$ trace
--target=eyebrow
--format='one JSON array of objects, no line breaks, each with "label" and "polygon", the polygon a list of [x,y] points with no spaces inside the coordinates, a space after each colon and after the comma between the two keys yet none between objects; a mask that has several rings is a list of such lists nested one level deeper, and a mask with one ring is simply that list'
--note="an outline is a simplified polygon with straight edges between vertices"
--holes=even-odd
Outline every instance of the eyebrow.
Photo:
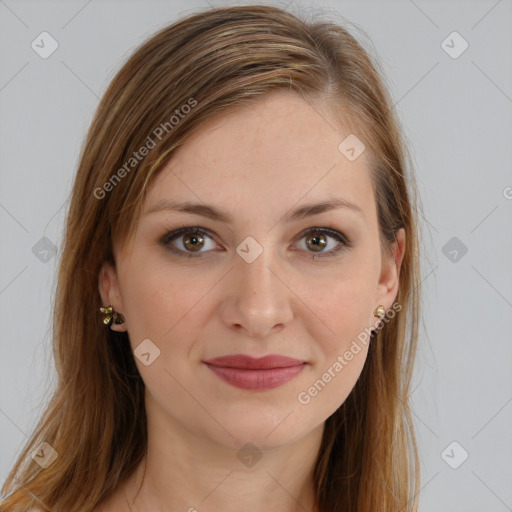
[{"label": "eyebrow", "polygon": [[[232,223],[232,217],[226,212],[219,209],[212,205],[187,201],[183,202],[179,202],[167,199],[162,199],[145,211],[146,216],[154,212],[167,211],[173,211],[194,214],[225,223]],[[365,218],[363,210],[358,205],[341,198],[336,198],[321,202],[308,204],[293,210],[284,215],[283,220],[286,222],[291,222],[303,219],[310,216],[317,215],[336,209],[343,208],[356,213]]]}]

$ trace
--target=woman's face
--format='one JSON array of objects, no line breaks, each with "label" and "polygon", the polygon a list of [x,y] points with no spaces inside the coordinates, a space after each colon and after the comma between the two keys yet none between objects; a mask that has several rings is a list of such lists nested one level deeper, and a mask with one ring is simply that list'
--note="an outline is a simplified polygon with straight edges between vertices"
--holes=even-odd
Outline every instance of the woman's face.
[{"label": "woman's face", "polygon": [[[367,354],[368,329],[379,324],[373,310],[380,304],[391,309],[398,290],[398,272],[403,253],[403,231],[394,258],[383,258],[380,247],[376,205],[365,151],[354,160],[350,147],[337,148],[350,133],[339,129],[321,102],[313,107],[296,94],[281,91],[270,94],[244,110],[233,111],[203,126],[174,156],[152,183],[133,243],[115,248],[116,269],[106,264],[100,273],[101,298],[125,316],[125,323],[115,330],[127,329],[137,365],[146,386],[147,416],[158,415],[174,426],[225,446],[241,446],[248,442],[266,448],[298,441],[323,423],[347,398],[362,370]],[[204,362],[214,358],[242,354],[257,358],[273,354],[297,359],[304,364],[288,370],[218,370]],[[316,208],[305,215],[293,215],[307,206],[344,200],[355,207]],[[179,211],[183,203],[198,205],[188,211]],[[183,227],[188,228],[173,238],[170,233]],[[192,227],[205,232],[190,233]]]}]

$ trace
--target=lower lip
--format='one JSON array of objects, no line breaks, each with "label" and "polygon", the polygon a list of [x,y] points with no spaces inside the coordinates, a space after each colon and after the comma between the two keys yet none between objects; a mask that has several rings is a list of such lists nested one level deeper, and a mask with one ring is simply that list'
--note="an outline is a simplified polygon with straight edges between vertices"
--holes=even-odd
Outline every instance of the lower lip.
[{"label": "lower lip", "polygon": [[263,390],[272,389],[280,386],[296,377],[305,367],[305,363],[293,367],[253,370],[234,368],[220,367],[205,363],[217,376],[226,382],[238,388],[249,390]]}]

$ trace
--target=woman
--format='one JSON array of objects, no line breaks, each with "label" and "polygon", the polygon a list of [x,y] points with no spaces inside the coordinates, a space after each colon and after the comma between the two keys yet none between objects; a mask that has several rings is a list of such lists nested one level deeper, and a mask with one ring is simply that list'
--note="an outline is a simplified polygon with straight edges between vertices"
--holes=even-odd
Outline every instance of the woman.
[{"label": "woman", "polygon": [[419,464],[409,405],[409,386],[415,357],[419,319],[419,267],[416,189],[407,169],[406,151],[390,99],[373,59],[343,27],[331,23],[307,22],[275,6],[241,6],[204,11],[164,28],[135,51],[111,83],[100,104],[86,140],[73,189],[60,266],[54,317],[54,350],[59,382],[34,434],[25,447],[3,487],[2,512],[36,510],[96,512],[182,510],[373,511],[413,511],[418,504]]}]

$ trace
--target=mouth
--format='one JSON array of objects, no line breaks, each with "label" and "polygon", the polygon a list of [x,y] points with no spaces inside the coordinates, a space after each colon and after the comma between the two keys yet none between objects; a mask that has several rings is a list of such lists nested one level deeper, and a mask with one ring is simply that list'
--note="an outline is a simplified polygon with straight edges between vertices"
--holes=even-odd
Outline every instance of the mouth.
[{"label": "mouth", "polygon": [[263,370],[277,368],[287,368],[301,365],[305,363],[305,361],[281,355],[268,355],[260,358],[256,358],[243,354],[235,354],[214,358],[203,362],[211,365],[221,367],[244,369]]},{"label": "mouth", "polygon": [[280,386],[291,380],[300,374],[308,363],[297,359],[279,355],[272,355],[259,358],[252,358],[250,356],[239,354],[211,359],[203,362],[215,375],[232,386],[242,389],[251,390],[269,390]]}]

